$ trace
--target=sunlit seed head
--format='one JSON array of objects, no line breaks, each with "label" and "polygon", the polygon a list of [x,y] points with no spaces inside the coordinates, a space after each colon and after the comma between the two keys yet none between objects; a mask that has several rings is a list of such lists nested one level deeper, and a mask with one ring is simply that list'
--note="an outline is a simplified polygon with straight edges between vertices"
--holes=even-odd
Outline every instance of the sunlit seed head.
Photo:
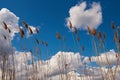
[{"label": "sunlit seed head", "polygon": [[36,43],[39,44],[39,40],[37,39],[35,39]]},{"label": "sunlit seed head", "polygon": [[39,48],[37,46],[36,48],[36,54],[40,53],[39,52]]},{"label": "sunlit seed head", "polygon": [[78,31],[76,27],[74,27],[74,31],[77,36],[78,32]]},{"label": "sunlit seed head", "polygon": [[69,21],[69,27],[71,30],[73,26],[72,25],[71,21]]},{"label": "sunlit seed head", "polygon": [[116,33],[114,34],[117,39],[118,36],[118,32],[114,32]]},{"label": "sunlit seed head", "polygon": [[80,37],[78,36],[77,35],[76,40],[79,42],[80,41]]},{"label": "sunlit seed head", "polygon": [[92,35],[95,36],[96,34],[96,29],[94,27],[92,30]]},{"label": "sunlit seed head", "polygon": [[23,29],[19,27],[20,33],[20,37],[23,38],[24,34],[24,30]]},{"label": "sunlit seed head", "polygon": [[120,43],[120,38],[118,38],[118,42]]},{"label": "sunlit seed head", "polygon": [[39,33],[39,29],[37,28],[35,28],[36,33]]},{"label": "sunlit seed head", "polygon": [[9,29],[8,27],[8,32],[11,33],[10,27]]},{"label": "sunlit seed head", "polygon": [[114,22],[112,22],[111,25],[112,29],[116,28],[115,27]]},{"label": "sunlit seed head", "polygon": [[8,28],[6,23],[3,21],[3,26],[5,30]]},{"label": "sunlit seed head", "polygon": [[26,28],[28,28],[28,24],[24,21],[22,21],[23,26]]},{"label": "sunlit seed head", "polygon": [[61,37],[61,36],[59,32],[57,32],[56,35],[57,39],[59,39],[60,41]]},{"label": "sunlit seed head", "polygon": [[7,37],[4,35],[3,36],[3,37],[6,41]]},{"label": "sunlit seed head", "polygon": [[104,32],[103,37],[104,35],[104,40],[106,38],[106,34]]},{"label": "sunlit seed head", "polygon": [[101,37],[101,32],[99,30],[97,37],[99,40]]},{"label": "sunlit seed head", "polygon": [[29,27],[28,26],[29,33],[32,34],[33,34],[33,32],[31,28]]},{"label": "sunlit seed head", "polygon": [[116,38],[115,35],[113,40],[115,41],[113,42],[116,42]]},{"label": "sunlit seed head", "polygon": [[83,44],[82,47],[82,51],[86,50],[85,49]]},{"label": "sunlit seed head", "polygon": [[91,31],[89,25],[87,28],[88,28],[88,32],[90,35]]}]

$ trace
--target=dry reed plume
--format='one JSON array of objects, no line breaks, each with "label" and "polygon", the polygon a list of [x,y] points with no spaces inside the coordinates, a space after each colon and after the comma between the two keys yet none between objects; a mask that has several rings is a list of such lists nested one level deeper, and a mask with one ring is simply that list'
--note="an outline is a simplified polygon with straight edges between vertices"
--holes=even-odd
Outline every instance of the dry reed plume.
[{"label": "dry reed plume", "polygon": [[[41,50],[41,46],[45,46],[46,47],[45,49],[47,52],[48,43],[44,40],[39,39],[39,34],[40,32],[38,28],[35,28],[35,30],[38,36],[37,37],[33,36],[32,37],[32,39],[30,39],[30,45],[31,43],[33,47],[30,49],[28,49],[31,53],[30,63],[24,62],[25,61],[27,60],[28,56],[25,52],[23,57],[20,57],[20,63],[19,68],[16,67],[17,63],[17,61],[15,61],[18,57],[13,53],[12,52],[11,56],[7,54],[0,56],[1,63],[0,64],[1,72],[2,74],[1,79],[4,80],[23,80],[24,77],[24,80],[47,80],[47,78],[52,75],[48,75],[51,73],[52,73],[51,64],[49,61],[45,63],[45,62],[43,59],[43,55]],[[113,30],[114,38],[114,42],[117,48],[118,52],[115,56],[116,58],[116,62],[114,71],[111,67],[112,66],[113,66],[109,60],[109,58],[107,54],[105,54],[105,58],[107,67],[107,74],[102,68],[101,62],[105,60],[100,56],[100,52],[104,51],[106,53],[105,39],[107,38],[107,34],[100,31],[97,31],[95,28],[91,29],[90,26],[87,26],[89,35],[91,37],[92,47],[94,51],[96,58],[98,66],[97,67],[99,68],[100,80],[115,80],[116,77],[119,64],[120,52],[120,41],[119,28],[115,26],[115,25],[112,21],[111,26]],[[74,80],[84,80],[84,77],[85,76],[87,75],[86,80],[95,80],[94,77],[95,79],[94,75],[97,73],[94,73],[94,66],[91,65],[90,68],[91,66],[90,72],[88,71],[87,71],[89,67],[88,67],[86,62],[82,63],[84,65],[77,71],[74,70],[75,73],[80,73],[79,79],[77,79],[76,75],[72,75],[68,74],[71,69],[71,72],[73,68],[71,67],[74,67],[69,64],[72,64],[74,62],[73,59],[72,55],[69,57],[70,59],[69,63],[67,63],[68,56],[61,53],[61,54],[58,55],[56,60],[57,64],[58,65],[54,66],[58,68],[59,77],[58,75],[58,80],[73,80],[72,77],[74,77]],[[76,48],[78,52],[82,53],[86,51],[84,50],[87,50],[84,44],[81,45],[81,40],[84,38],[80,37],[79,36],[79,30],[74,26],[73,26],[71,21],[69,21],[69,29],[73,30],[72,35],[74,48],[72,49]],[[24,28],[18,27],[19,29],[20,34],[20,38],[24,38],[26,31],[24,30],[27,30],[32,36],[34,33],[31,27],[24,21],[22,21]],[[59,45],[60,47],[60,51],[62,51],[62,49],[67,50],[66,47],[65,43],[67,40],[67,38],[63,36],[58,32],[56,34],[56,38],[60,41],[61,41]],[[8,25],[3,20],[3,28],[8,31],[9,34],[12,33],[12,32]],[[10,39],[5,35],[3,33],[2,38],[6,41]],[[77,63],[78,65],[82,64],[80,62],[79,56],[77,56]],[[92,63],[93,60],[92,57],[88,57],[89,62]],[[50,55],[47,53],[43,53],[47,56],[44,57],[48,57]],[[24,67],[25,69],[23,71],[23,63],[24,63]],[[12,57],[10,62],[9,59],[10,57]],[[41,66],[43,65],[47,65],[45,67]],[[49,80],[53,80],[51,77]],[[41,60],[38,62],[37,60]],[[30,65],[32,66],[28,66],[28,64]],[[16,69],[20,69],[19,71]],[[23,77],[23,73],[25,73],[24,75]],[[92,73],[93,75],[92,77],[91,75]],[[105,78],[108,77],[109,75],[109,78]],[[85,74],[83,76],[82,74]],[[37,59],[36,61],[36,57]],[[91,74],[89,73],[91,72]],[[17,74],[18,73],[20,74]]]}]

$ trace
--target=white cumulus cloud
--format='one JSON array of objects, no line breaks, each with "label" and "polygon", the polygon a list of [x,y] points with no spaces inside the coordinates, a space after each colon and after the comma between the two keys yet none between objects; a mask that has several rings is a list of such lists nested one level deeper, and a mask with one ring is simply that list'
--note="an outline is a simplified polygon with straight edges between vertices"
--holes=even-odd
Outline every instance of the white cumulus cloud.
[{"label": "white cumulus cloud", "polygon": [[98,27],[102,22],[102,14],[101,5],[99,3],[93,2],[91,6],[88,8],[87,7],[87,3],[85,2],[81,2],[83,3],[80,3],[70,8],[69,13],[69,17],[67,19],[67,26],[69,26],[69,21],[71,21],[73,27],[76,27],[78,29],[86,30],[88,25],[89,27],[90,25],[90,29],[96,28],[94,29],[98,28]]},{"label": "white cumulus cloud", "polygon": [[[15,33],[18,33],[19,31],[18,25],[19,27],[18,23],[19,21],[19,17],[17,17],[14,13],[10,11],[6,8],[2,8],[0,11],[0,45],[1,43],[0,50],[0,54],[1,54],[5,53],[3,54],[13,53],[13,48],[10,46],[12,46],[11,42],[13,39],[15,35]],[[4,21],[7,25],[7,26],[11,31],[11,33],[9,33],[9,31],[4,29],[3,27],[3,23]],[[6,40],[5,38],[6,36]]]},{"label": "white cumulus cloud", "polygon": [[[5,76],[5,77],[9,78],[11,77],[10,70],[15,71],[15,74],[16,80],[26,80],[27,78],[31,80],[31,79],[38,80],[63,80],[69,79],[70,80],[101,80],[102,78],[101,73],[101,71],[104,79],[105,80],[111,79],[111,74],[115,75],[115,80],[119,80],[120,68],[119,57],[117,58],[116,56],[120,56],[113,50],[108,51],[110,52],[105,52],[103,53],[99,56],[94,56],[90,57],[86,56],[82,57],[79,53],[69,52],[64,52],[60,51],[58,52],[49,59],[47,60],[40,60],[29,63],[29,61],[33,61],[35,56],[33,56],[31,52],[20,52],[14,49],[13,48],[11,41],[14,39],[15,33],[18,33],[19,31],[18,27],[19,25],[19,17],[18,17],[12,12],[5,8],[4,8],[0,10],[0,58],[0,66],[1,64],[0,71],[0,80],[2,80],[3,68],[2,66],[4,66]],[[84,2],[75,6],[70,9],[70,17],[66,19],[69,20],[72,22],[74,28],[75,27],[80,29],[84,29],[88,28],[85,26],[89,25],[92,28],[96,28],[101,24],[102,20],[102,16],[101,7],[99,3],[93,3],[91,8],[87,9],[86,6],[86,2]],[[7,24],[11,31],[11,33],[8,33],[3,27],[3,20]],[[1,54],[4,53],[8,53],[11,52],[14,54],[8,54],[7,57],[7,61],[3,65],[4,59],[6,57],[2,57]],[[99,58],[101,66],[94,66],[89,64],[89,63],[94,62],[98,64],[98,58]],[[29,26],[32,30],[34,35],[36,33],[35,31],[35,27],[31,26]],[[109,61],[112,66],[109,68],[108,68],[105,66],[109,63],[108,62]],[[7,39],[6,40],[1,36],[6,35]],[[112,73],[110,72],[110,68],[113,72]],[[107,56],[108,60],[107,62],[106,56]],[[118,65],[117,63],[118,60]],[[10,79],[5,79],[8,80]]]},{"label": "white cumulus cloud", "polygon": [[[111,65],[112,66],[118,64],[120,64],[119,59],[120,58],[116,56],[119,55],[113,50],[108,51],[110,52],[105,52],[103,53],[99,56],[92,56],[91,59],[92,62],[96,62],[96,63],[101,65],[102,66]],[[117,62],[117,60],[118,60],[118,61]]]},{"label": "white cumulus cloud", "polygon": [[[14,49],[13,51],[12,43],[11,43],[14,38],[15,34],[21,32],[19,30],[19,26],[22,28],[19,24],[19,17],[17,16],[12,12],[6,8],[2,8],[0,11],[0,46],[1,44],[0,49],[0,54],[4,54],[2,53],[6,54],[10,54],[13,53]],[[29,26],[31,29],[34,35],[35,33],[36,35],[36,29],[35,31],[36,28],[32,26]],[[9,29],[9,30],[4,28],[3,25],[4,27],[3,22],[5,22],[7,26]],[[27,32],[25,33],[28,33],[28,29]],[[10,33],[9,31],[10,29]]]},{"label": "white cumulus cloud", "polygon": [[[16,32],[17,34],[19,31],[18,27],[19,25],[18,26],[19,21],[19,17],[17,17],[14,13],[10,11],[6,8],[2,8],[0,11],[0,30],[1,34],[5,34],[6,36],[10,36],[10,38],[11,36],[10,41],[12,37],[12,40]],[[11,32],[9,35],[8,33],[3,27],[3,20],[7,25],[9,29],[10,27]]]}]

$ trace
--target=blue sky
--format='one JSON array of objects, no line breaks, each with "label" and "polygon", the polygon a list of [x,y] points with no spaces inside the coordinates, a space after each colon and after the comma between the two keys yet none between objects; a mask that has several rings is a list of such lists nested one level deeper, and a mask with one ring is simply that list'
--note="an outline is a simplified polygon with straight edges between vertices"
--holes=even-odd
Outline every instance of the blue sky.
[{"label": "blue sky", "polygon": [[[111,49],[116,49],[116,48],[113,42],[113,33],[110,25],[113,20],[117,26],[118,25],[119,25],[120,16],[119,15],[120,13],[119,8],[120,4],[119,6],[120,1],[118,0],[97,0],[59,0],[14,0],[16,1],[1,0],[0,3],[0,8],[7,8],[19,17],[20,17],[20,20],[24,20],[29,24],[34,26],[38,26],[40,28],[40,32],[39,39],[47,41],[49,45],[47,49],[43,46],[41,46],[41,47],[43,54],[47,52],[46,50],[48,50],[49,55],[51,56],[60,51],[59,45],[59,41],[56,38],[56,32],[59,32],[62,36],[66,37],[66,43],[65,43],[67,47],[65,51],[69,51],[69,50],[71,47],[74,52],[78,52],[73,43],[72,34],[69,30],[65,25],[65,20],[69,15],[69,9],[79,3],[85,1],[88,3],[86,4],[90,4],[93,2],[99,2],[101,6],[102,10],[102,14],[103,18],[102,23],[97,30],[99,30],[103,32],[106,32],[107,36],[106,41],[106,46],[108,51]],[[89,36],[85,34],[88,32],[84,31],[79,31],[80,41],[79,45],[81,46],[83,43],[85,47],[85,50],[84,55],[91,56],[93,52],[92,49],[90,41],[91,40]],[[13,41],[13,45],[17,48],[21,47],[15,42],[17,42],[17,38],[16,37]],[[29,47],[30,46],[29,42],[26,41]]]}]

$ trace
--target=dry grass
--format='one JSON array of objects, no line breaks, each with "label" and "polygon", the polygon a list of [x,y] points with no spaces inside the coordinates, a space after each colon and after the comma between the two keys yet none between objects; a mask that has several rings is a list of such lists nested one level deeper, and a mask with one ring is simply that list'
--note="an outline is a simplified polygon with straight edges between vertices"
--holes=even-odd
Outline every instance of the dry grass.
[{"label": "dry grass", "polygon": [[23,29],[19,27],[20,33],[20,37],[23,38],[24,34],[25,34]]},{"label": "dry grass", "polygon": [[3,27],[6,31],[7,29],[8,28],[6,23],[3,21]]},{"label": "dry grass", "polygon": [[[17,78],[16,69],[17,69],[15,65],[18,63],[15,61],[16,55],[15,57],[13,52],[11,56],[13,56],[12,57],[11,61],[8,61],[9,55],[7,54],[1,56],[0,59],[1,60],[0,67],[2,71],[2,77],[1,75],[2,80],[23,80],[21,79],[25,78],[25,80],[46,80],[48,76],[51,72],[51,69],[50,64],[48,61],[46,65],[50,67],[44,67],[46,68],[42,69],[43,61],[43,57],[40,49],[40,45],[42,45],[46,47],[48,46],[48,44],[47,42],[43,40],[38,40],[39,36],[36,39],[33,35],[33,37],[31,41],[31,44],[33,44],[34,49],[30,49],[31,53],[32,53],[31,64],[33,66],[29,67],[27,66],[28,64],[26,61],[25,66],[25,71],[22,70],[22,62],[26,60],[27,59],[27,55],[26,52],[24,58],[21,58],[21,63],[20,67],[21,71],[20,70],[19,75]],[[102,31],[98,31],[95,29],[90,29],[89,25],[88,28],[88,32],[91,37],[91,38],[93,42],[92,47],[97,57],[98,66],[100,71],[101,80],[106,80],[106,79],[105,75],[104,77],[105,72],[106,71],[102,70],[102,66],[100,62],[100,60],[103,61],[102,57],[99,57],[100,53],[99,51],[100,51],[104,50],[102,51],[106,52],[105,41],[105,40],[107,36],[106,34],[101,32]],[[118,52],[118,54],[116,54],[116,59],[117,59],[115,67],[115,70],[111,69],[112,64],[111,63],[109,60],[108,55],[105,55],[107,63],[108,69],[108,74],[106,74],[106,76],[110,76],[107,80],[115,80],[116,74],[118,68],[120,55],[120,37],[118,27],[117,28],[113,22],[112,21],[111,26],[113,30],[114,36],[114,42],[117,48]],[[63,54],[62,54],[58,56],[57,63],[58,63],[56,67],[58,67],[59,71],[58,72],[60,73],[59,80],[64,80],[64,76],[65,78],[65,80],[72,80],[71,76],[67,74],[68,70],[72,68],[69,67],[69,64],[74,62],[73,59],[72,54],[70,58],[70,63],[67,63],[67,55],[63,56]],[[71,21],[69,21],[69,28],[74,30],[74,33],[73,31],[72,35],[74,42],[74,47],[76,47],[78,51],[84,52],[86,48],[85,47],[83,43],[80,47],[80,44],[78,43],[82,38],[79,37],[79,32],[77,28],[73,27]],[[86,74],[87,78],[87,80],[95,80],[93,76],[92,79],[89,73],[86,69],[87,69],[87,63],[84,63],[84,70],[80,70],[79,72]],[[64,47],[66,39],[65,37],[61,36],[61,35],[58,31],[56,34],[56,38],[64,43],[62,46],[60,42],[60,44],[62,48],[64,48],[65,51],[67,49],[65,48]],[[25,21],[22,21],[23,26],[27,29],[32,36],[33,34],[33,32],[32,30]],[[24,28],[20,28],[19,26],[20,36],[20,38],[24,38],[25,34]],[[11,31],[5,22],[3,22],[3,27],[6,31],[7,29],[10,35]],[[35,59],[37,56],[37,59],[39,55],[40,57],[41,62],[38,63]],[[38,35],[39,35],[40,31],[37,27],[35,30]],[[6,34],[1,36],[6,40],[7,40]],[[89,56],[89,61],[92,62],[92,58],[90,57]],[[80,77],[80,80],[84,80],[82,75],[82,77]],[[77,63],[80,64],[79,57]],[[75,79],[73,80],[77,80],[77,78],[74,74]],[[46,54],[46,58],[49,54],[45,53],[43,53]],[[24,78],[23,76],[23,72],[25,72]],[[90,66],[93,68],[91,69],[94,69],[94,66]],[[93,74],[94,76],[96,73],[95,74],[93,70]],[[50,80],[53,80],[51,77]],[[76,37],[76,39],[73,38]],[[99,44],[100,46],[100,47],[98,46]],[[29,72],[32,71],[32,73]],[[36,45],[34,44],[37,43]],[[62,66],[60,65],[63,64]],[[35,56],[34,54],[35,52]],[[63,75],[65,74],[65,76]],[[60,49],[61,51],[61,48]],[[42,71],[39,71],[40,70]],[[64,71],[64,74],[63,73]],[[43,78],[40,78],[41,77]]]}]

